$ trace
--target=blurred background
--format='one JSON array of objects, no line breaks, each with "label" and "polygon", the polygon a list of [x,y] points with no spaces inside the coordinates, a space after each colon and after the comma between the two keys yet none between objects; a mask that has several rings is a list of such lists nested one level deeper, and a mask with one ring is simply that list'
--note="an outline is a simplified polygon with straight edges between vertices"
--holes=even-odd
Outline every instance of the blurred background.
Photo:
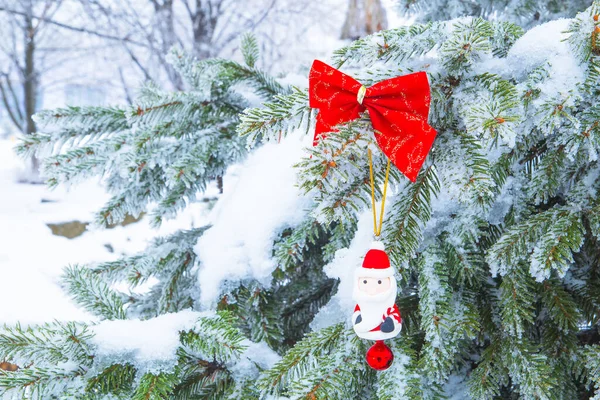
[{"label": "blurred background", "polygon": [[259,67],[292,84],[305,86],[308,69],[314,58],[327,59],[329,54],[344,43],[379,30],[410,22],[397,14],[393,0],[70,0],[0,0],[0,158],[0,292],[3,298],[19,301],[0,301],[0,323],[38,323],[59,319],[86,320],[89,316],[72,304],[58,285],[61,270],[68,264],[105,261],[143,250],[149,238],[201,223],[202,214],[191,207],[176,219],[163,224],[159,231],[153,230],[148,221],[131,219],[108,230],[95,230],[91,227],[92,215],[110,198],[98,182],[84,182],[73,188],[47,189],[37,171],[37,160],[21,160],[12,151],[19,137],[37,131],[33,116],[38,110],[69,106],[130,105],[142,83],[150,81],[167,90],[185,90],[184,83],[166,60],[166,55],[173,46],[181,48],[201,59],[216,57],[239,59],[239,37],[249,31],[255,35],[261,48]]},{"label": "blurred background", "polygon": [[236,58],[238,54],[239,36],[247,32],[254,33],[261,47],[261,67],[272,73],[293,72],[307,68],[312,58],[325,56],[344,39],[353,39],[389,26],[386,0],[139,0],[121,1],[109,0],[0,0],[0,69],[2,97],[0,116],[1,135],[5,137],[16,130],[27,134],[36,128],[28,116],[36,110],[66,105],[93,105],[131,102],[139,82],[151,80],[162,86],[177,90],[183,89],[182,81],[165,59],[169,49],[176,45],[201,59],[215,57]]}]

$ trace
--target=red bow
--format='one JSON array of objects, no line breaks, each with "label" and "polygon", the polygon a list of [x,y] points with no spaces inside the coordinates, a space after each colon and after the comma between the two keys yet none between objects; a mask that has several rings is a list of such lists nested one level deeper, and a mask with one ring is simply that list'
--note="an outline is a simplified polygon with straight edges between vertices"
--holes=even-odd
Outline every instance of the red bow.
[{"label": "red bow", "polygon": [[367,109],[375,132],[375,138],[380,148],[397,168],[414,183],[419,171],[432,145],[437,133],[427,122],[430,102],[430,89],[426,72],[420,72],[385,80],[365,89],[357,80],[315,59],[309,75],[309,91],[310,107],[319,109],[314,142],[315,146],[322,133],[337,131],[335,126],[358,118]]}]

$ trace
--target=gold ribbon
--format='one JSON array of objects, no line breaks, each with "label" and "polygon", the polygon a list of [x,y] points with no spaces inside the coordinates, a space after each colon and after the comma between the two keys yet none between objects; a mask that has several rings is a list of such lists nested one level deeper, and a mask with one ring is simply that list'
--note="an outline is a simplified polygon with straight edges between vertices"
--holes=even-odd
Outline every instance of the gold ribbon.
[{"label": "gold ribbon", "polygon": [[374,176],[373,171],[372,154],[370,149],[368,149],[368,153],[370,172],[370,176],[371,194],[373,215],[374,225],[374,234],[377,238],[381,234],[385,203],[388,184],[390,168],[390,160],[388,159],[383,191],[382,202],[380,213],[379,224],[377,224],[376,210],[375,197]]}]

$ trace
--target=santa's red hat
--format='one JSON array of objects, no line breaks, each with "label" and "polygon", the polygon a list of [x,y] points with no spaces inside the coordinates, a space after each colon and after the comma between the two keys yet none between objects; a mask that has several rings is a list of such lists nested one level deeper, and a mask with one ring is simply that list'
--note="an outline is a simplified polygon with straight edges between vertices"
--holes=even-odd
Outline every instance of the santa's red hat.
[{"label": "santa's red hat", "polygon": [[367,252],[363,261],[362,267],[358,268],[358,276],[363,277],[381,278],[386,277],[394,277],[394,271],[390,264],[389,258],[385,250],[383,243],[378,241],[374,241],[371,246],[370,250]]}]

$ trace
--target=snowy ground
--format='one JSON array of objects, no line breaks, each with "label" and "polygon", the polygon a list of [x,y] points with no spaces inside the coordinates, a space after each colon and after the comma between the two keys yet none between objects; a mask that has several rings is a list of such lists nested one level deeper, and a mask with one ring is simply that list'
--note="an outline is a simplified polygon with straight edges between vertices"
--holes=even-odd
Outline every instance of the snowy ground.
[{"label": "snowy ground", "polygon": [[[93,317],[80,309],[65,295],[59,285],[62,268],[70,264],[106,261],[143,250],[151,237],[206,223],[197,207],[189,207],[177,220],[167,222],[158,231],[149,227],[148,220],[108,230],[94,230],[90,227],[79,237],[72,239],[54,235],[46,224],[72,221],[91,222],[94,214],[109,197],[97,182],[89,182],[70,189],[60,188],[51,191],[43,185],[23,184],[16,182],[24,163],[11,151],[16,143],[14,138],[0,139],[0,297],[0,323],[14,324],[18,321],[25,324],[48,322],[55,320],[91,320]],[[107,243],[114,249],[113,254],[107,249]]]}]

